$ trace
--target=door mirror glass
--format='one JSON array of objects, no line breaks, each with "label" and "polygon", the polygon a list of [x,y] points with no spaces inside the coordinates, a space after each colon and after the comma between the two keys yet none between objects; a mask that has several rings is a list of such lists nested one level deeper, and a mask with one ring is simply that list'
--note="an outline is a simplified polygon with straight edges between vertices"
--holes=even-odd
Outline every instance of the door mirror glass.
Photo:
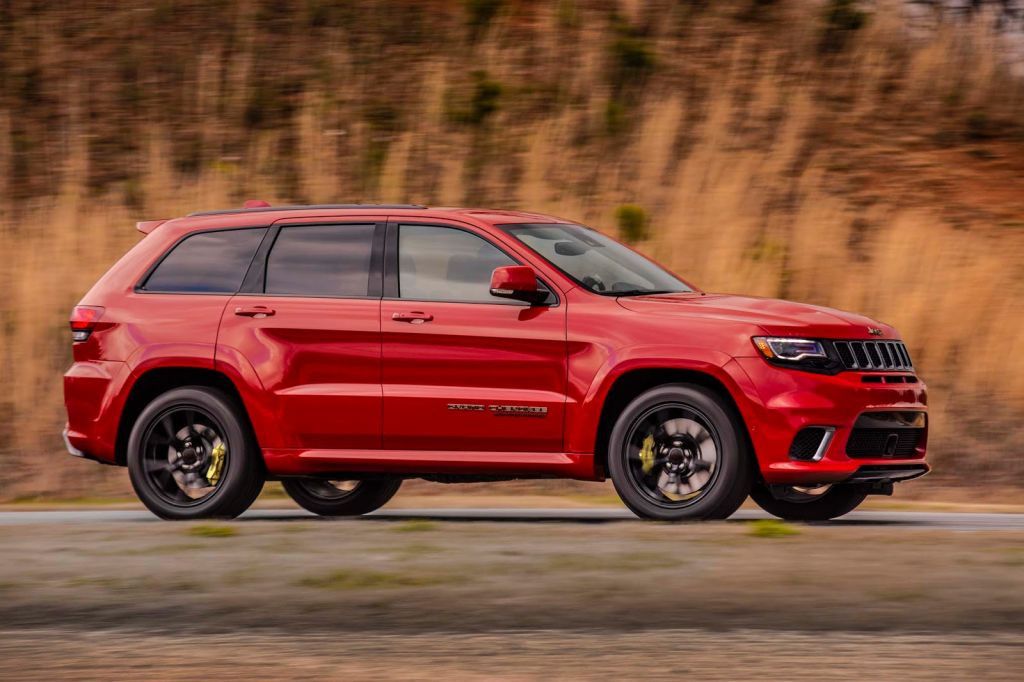
[{"label": "door mirror glass", "polygon": [[532,267],[518,265],[512,266],[499,267],[493,270],[490,287],[490,293],[494,296],[528,302],[532,304],[539,304],[547,298],[548,292],[539,289],[537,283],[537,276]]}]

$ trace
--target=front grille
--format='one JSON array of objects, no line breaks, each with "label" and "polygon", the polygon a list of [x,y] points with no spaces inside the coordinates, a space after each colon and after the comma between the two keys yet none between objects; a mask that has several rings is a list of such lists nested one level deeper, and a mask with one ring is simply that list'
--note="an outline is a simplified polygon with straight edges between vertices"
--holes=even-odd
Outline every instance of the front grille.
[{"label": "front grille", "polygon": [[897,341],[834,341],[835,352],[846,369],[861,370],[896,371],[913,371],[913,364],[904,343]]},{"label": "front grille", "polygon": [[847,442],[846,451],[848,456],[855,458],[882,457],[912,458],[918,455],[916,450],[925,430],[921,428],[902,428],[898,429],[876,428],[854,428]]}]

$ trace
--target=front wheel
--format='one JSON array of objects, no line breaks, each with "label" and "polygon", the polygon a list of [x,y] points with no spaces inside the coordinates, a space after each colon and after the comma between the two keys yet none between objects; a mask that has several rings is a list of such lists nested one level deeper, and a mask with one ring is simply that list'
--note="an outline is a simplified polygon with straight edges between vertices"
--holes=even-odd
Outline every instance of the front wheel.
[{"label": "front wheel", "polygon": [[824,521],[842,516],[852,511],[862,503],[867,496],[867,491],[860,487],[852,485],[829,485],[813,487],[805,487],[793,486],[777,487],[774,491],[763,484],[757,484],[751,492],[752,499],[765,511],[782,519],[798,521]]},{"label": "front wheel", "polygon": [[284,478],[281,483],[288,495],[298,504],[306,510],[322,516],[354,516],[368,513],[381,507],[395,495],[401,484],[401,479],[366,480],[331,480],[315,478]]},{"label": "front wheel", "polygon": [[636,514],[644,518],[672,521],[727,518],[739,507],[749,494],[752,479],[752,459],[748,451],[742,422],[731,406],[713,392],[699,386],[678,384],[662,386],[645,392],[628,405],[619,417],[612,431],[609,443],[608,466],[615,488],[623,502]]}]

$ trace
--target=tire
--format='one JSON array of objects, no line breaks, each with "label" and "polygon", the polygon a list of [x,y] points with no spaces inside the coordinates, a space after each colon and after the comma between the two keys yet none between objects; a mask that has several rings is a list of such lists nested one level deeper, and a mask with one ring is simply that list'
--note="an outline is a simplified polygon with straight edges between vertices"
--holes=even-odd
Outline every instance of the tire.
[{"label": "tire", "polygon": [[402,479],[366,480],[352,481],[354,487],[350,490],[340,490],[329,480],[313,478],[284,478],[281,483],[288,495],[301,507],[320,516],[356,516],[371,512],[383,506],[396,494],[402,483]]},{"label": "tire", "polygon": [[781,500],[768,487],[758,483],[751,492],[752,499],[765,511],[779,518],[796,521],[825,521],[842,516],[852,511],[862,503],[867,496],[866,489],[853,485],[832,485],[823,493],[813,494],[794,487],[783,488]]},{"label": "tire", "polygon": [[[669,521],[727,518],[735,512],[749,494],[753,478],[753,460],[748,448],[743,423],[732,407],[710,390],[694,385],[674,384],[651,389],[633,400],[622,412],[614,425],[608,444],[608,468],[617,493],[625,505],[641,518]],[[653,444],[648,449],[647,438],[643,438],[643,448],[637,445],[639,437],[648,431]],[[682,494],[683,485],[700,490]],[[660,424],[660,428],[647,427],[652,424]],[[714,449],[713,466],[711,455],[712,445]],[[675,492],[664,492],[673,487]]]},{"label": "tire", "polygon": [[[265,478],[262,458],[244,413],[234,400],[223,392],[209,387],[191,386],[171,390],[159,396],[143,409],[132,427],[127,446],[127,461],[130,480],[138,497],[148,509],[160,518],[171,520],[215,518],[234,518],[249,508],[262,489]],[[198,499],[187,499],[189,494],[175,474],[212,484],[208,492]],[[214,479],[211,455],[211,441],[223,446],[219,456],[221,466]],[[183,463],[190,449],[195,468],[185,472]],[[195,444],[196,448],[186,448],[185,444]]]}]

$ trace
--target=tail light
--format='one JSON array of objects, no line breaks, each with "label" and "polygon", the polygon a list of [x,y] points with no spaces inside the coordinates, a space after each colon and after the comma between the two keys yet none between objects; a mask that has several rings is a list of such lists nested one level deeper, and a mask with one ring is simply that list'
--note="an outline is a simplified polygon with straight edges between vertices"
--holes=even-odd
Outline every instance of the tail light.
[{"label": "tail light", "polygon": [[72,338],[74,342],[82,342],[88,340],[104,310],[104,307],[92,306],[77,306],[73,308],[70,319],[70,326],[72,333]]}]

